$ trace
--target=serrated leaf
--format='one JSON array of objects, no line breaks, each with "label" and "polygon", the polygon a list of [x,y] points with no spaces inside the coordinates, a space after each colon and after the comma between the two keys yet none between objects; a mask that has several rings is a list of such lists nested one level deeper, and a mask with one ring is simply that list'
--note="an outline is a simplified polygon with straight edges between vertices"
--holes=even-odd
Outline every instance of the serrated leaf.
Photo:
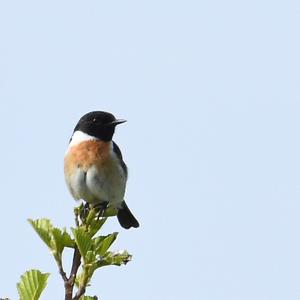
[{"label": "serrated leaf", "polygon": [[40,237],[46,244],[50,249],[52,249],[51,240],[51,234],[50,234],[53,227],[50,220],[45,218],[41,219],[33,220],[32,219],[28,219],[28,223],[29,222]]},{"label": "serrated leaf", "polygon": [[111,252],[106,252],[106,255],[99,260],[97,264],[97,268],[104,267],[102,266],[114,265],[119,266],[127,264],[131,259],[133,257],[127,251],[124,251],[115,253]]},{"label": "serrated leaf", "polygon": [[96,256],[94,252],[95,251],[90,250],[88,251],[87,252],[85,258],[85,264],[92,264],[96,262]]},{"label": "serrated leaf", "polygon": [[64,248],[65,247],[74,248],[75,244],[71,237],[65,230],[65,228],[62,232],[61,229],[54,227],[56,228],[52,228],[51,235],[53,243],[53,245],[57,251],[61,254]]},{"label": "serrated leaf", "polygon": [[110,247],[117,237],[118,233],[116,232],[113,233],[108,235],[104,237],[102,237],[102,240],[99,240],[99,245],[97,250],[97,254],[101,256],[104,256],[106,252]]},{"label": "serrated leaf", "polygon": [[90,223],[88,227],[88,232],[91,238],[100,230],[105,222],[106,222],[107,218],[102,218],[98,219],[97,218],[93,219]]},{"label": "serrated leaf", "polygon": [[102,241],[104,240],[106,236],[99,236],[97,237],[92,240],[93,242],[92,248],[96,254],[97,252],[98,254],[98,251],[101,246]]},{"label": "serrated leaf", "polygon": [[18,292],[19,294],[20,300],[38,300],[47,283],[47,280],[50,274],[48,273],[42,273],[38,270],[32,270],[25,272],[21,277],[20,281],[17,285]]},{"label": "serrated leaf", "polygon": [[73,234],[77,245],[80,253],[84,260],[85,262],[87,252],[90,250],[93,242],[90,236],[83,228],[79,227],[77,228],[72,228],[72,232]]},{"label": "serrated leaf", "polygon": [[49,219],[40,219],[34,220],[28,219],[29,222],[40,237],[52,251],[56,259],[60,259],[60,257],[65,246],[66,247],[74,248],[75,244],[71,237],[66,231],[64,228],[63,231],[55,226],[54,228]]}]

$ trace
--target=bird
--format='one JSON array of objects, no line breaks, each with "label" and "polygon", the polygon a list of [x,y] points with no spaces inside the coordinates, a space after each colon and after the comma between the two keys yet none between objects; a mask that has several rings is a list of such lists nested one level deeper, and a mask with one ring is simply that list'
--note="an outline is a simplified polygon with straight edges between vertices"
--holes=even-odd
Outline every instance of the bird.
[{"label": "bird", "polygon": [[75,127],[66,152],[64,158],[64,169],[65,179],[68,189],[75,200],[84,200],[88,206],[95,207],[111,207],[117,210],[117,217],[121,226],[126,229],[139,227],[139,223],[130,210],[125,202],[124,197],[128,175],[128,169],[123,159],[121,151],[117,144],[112,140],[116,126],[127,121],[123,119],[116,119],[114,115],[108,112],[100,111],[92,111],[82,116],[79,120]]}]

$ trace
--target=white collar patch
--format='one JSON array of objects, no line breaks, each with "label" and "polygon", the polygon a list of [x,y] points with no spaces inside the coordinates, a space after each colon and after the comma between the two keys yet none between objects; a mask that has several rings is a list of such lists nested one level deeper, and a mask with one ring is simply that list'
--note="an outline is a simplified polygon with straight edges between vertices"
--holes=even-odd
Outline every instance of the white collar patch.
[{"label": "white collar patch", "polygon": [[69,147],[71,147],[80,144],[81,142],[93,140],[97,140],[97,138],[89,135],[81,131],[75,131],[73,134],[72,139],[71,137],[71,142],[69,143]]}]

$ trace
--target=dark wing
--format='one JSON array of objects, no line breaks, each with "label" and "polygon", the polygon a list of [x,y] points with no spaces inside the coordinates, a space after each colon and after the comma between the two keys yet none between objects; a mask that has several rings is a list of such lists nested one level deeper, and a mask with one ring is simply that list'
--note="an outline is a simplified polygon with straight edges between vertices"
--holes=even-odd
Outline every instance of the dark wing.
[{"label": "dark wing", "polygon": [[123,160],[121,151],[117,144],[114,141],[113,144],[113,150],[119,159],[123,170],[127,179],[128,175],[128,170],[126,165],[124,161]]}]

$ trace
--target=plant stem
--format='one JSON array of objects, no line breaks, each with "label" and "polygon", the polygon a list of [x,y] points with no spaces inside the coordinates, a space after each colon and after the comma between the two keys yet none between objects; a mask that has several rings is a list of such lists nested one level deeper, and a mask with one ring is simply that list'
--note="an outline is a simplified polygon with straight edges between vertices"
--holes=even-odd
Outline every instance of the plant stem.
[{"label": "plant stem", "polygon": [[72,266],[69,278],[64,279],[65,291],[65,300],[72,300],[74,286],[77,273],[79,267],[81,263],[81,256],[77,247],[76,246],[74,250]]},{"label": "plant stem", "polygon": [[[66,274],[63,269],[61,261],[58,264],[60,273],[64,281],[65,293],[65,300],[72,300],[75,281],[78,269],[79,269],[81,262],[81,256],[79,251],[77,245],[75,245],[71,270],[69,277],[66,276]],[[75,212],[75,221],[76,227],[79,227],[78,213],[77,215]]]}]

